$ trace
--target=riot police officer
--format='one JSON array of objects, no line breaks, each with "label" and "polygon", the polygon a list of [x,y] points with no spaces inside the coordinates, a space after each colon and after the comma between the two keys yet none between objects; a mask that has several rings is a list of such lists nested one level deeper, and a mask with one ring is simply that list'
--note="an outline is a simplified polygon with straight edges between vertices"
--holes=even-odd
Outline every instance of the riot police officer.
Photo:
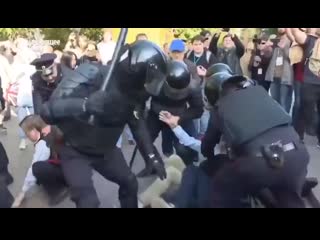
[{"label": "riot police officer", "polygon": [[59,83],[61,79],[62,75],[61,69],[59,64],[55,63],[55,60],[57,56],[56,54],[47,53],[40,56],[41,57],[34,60],[31,64],[35,66],[37,71],[31,77],[32,82],[33,86],[33,90],[32,94],[33,98],[34,110],[35,114],[39,114],[41,107],[44,102],[48,101],[52,93]]},{"label": "riot police officer", "polygon": [[214,107],[211,113],[211,120],[201,146],[203,155],[214,160],[214,147],[220,140],[222,134],[228,146],[230,159],[220,168],[213,178],[211,187],[212,207],[240,207],[240,199],[266,188],[270,189],[277,200],[280,207],[305,207],[301,198],[301,193],[307,172],[307,166],[309,162],[309,155],[303,143],[301,143],[298,135],[290,124],[291,119],[284,109],[269,96],[261,86],[253,86],[244,76],[231,76],[228,66],[219,65],[213,73],[206,85],[206,94],[209,102]]},{"label": "riot police officer", "polygon": [[[50,100],[43,106],[41,114],[45,121],[51,124],[56,124],[64,134],[65,143],[60,152],[62,168],[71,192],[71,199],[76,203],[77,207],[99,207],[99,201],[92,180],[92,167],[107,179],[119,185],[119,199],[122,207],[137,207],[137,198],[138,184],[135,176],[130,170],[120,149],[116,145],[125,125],[129,125],[141,152],[146,161],[154,168],[161,179],[165,178],[166,174],[162,160],[152,143],[143,116],[138,110],[143,109],[146,92],[157,96],[160,87],[163,83],[166,73],[166,57],[159,47],[149,41],[140,41],[123,47],[108,87],[106,91],[99,91],[101,84],[109,70],[109,66],[101,66],[93,64],[82,64],[75,70],[64,76],[62,81],[52,95]],[[91,114],[95,116],[94,124],[87,124]]]},{"label": "riot police officer", "polygon": [[[190,135],[195,137],[196,133],[195,128],[193,123],[193,119],[200,118],[203,112],[203,104],[201,90],[199,82],[191,80],[191,75],[186,64],[182,61],[168,61],[167,77],[158,96],[152,96],[151,103],[151,107],[148,113],[148,117],[147,119],[149,132],[153,142],[158,136],[160,131],[166,129],[170,130],[166,124],[159,120],[159,115],[161,111],[167,111],[179,117],[179,125]],[[174,146],[177,153],[185,162],[188,165],[198,160],[198,154],[193,150],[180,144],[177,138],[173,135],[174,141]],[[150,166],[146,165],[146,169],[138,175],[142,177],[151,172]]]}]

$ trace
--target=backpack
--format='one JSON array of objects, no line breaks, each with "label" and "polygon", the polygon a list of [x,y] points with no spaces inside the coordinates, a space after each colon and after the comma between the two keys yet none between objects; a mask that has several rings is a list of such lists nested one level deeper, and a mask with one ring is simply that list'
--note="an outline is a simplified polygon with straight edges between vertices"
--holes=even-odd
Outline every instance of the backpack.
[{"label": "backpack", "polygon": [[308,66],[311,72],[317,76],[320,77],[320,39],[317,39],[313,48],[311,51],[310,56],[307,60],[308,60]]},{"label": "backpack", "polygon": [[[210,51],[206,51],[206,60],[209,65],[211,55],[212,53]],[[189,51],[188,53],[187,51],[186,58],[190,58],[189,57],[193,51]]]}]

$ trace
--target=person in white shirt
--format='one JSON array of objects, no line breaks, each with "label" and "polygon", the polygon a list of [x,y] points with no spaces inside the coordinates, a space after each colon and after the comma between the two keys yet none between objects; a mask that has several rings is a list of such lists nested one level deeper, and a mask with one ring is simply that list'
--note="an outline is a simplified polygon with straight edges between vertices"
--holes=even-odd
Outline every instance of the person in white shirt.
[{"label": "person in white shirt", "polygon": [[105,30],[103,36],[103,41],[101,42],[97,45],[99,53],[100,53],[101,60],[103,65],[107,65],[109,61],[113,60],[112,59],[116,44],[113,40],[112,42],[112,34],[110,30]]}]

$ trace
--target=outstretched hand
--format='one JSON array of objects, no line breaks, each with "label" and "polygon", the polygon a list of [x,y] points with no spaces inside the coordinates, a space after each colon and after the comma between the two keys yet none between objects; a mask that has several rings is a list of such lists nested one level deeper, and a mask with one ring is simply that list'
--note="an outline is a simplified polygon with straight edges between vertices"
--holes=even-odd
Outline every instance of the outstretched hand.
[{"label": "outstretched hand", "polygon": [[159,119],[163,122],[167,124],[170,128],[174,128],[178,126],[178,121],[181,119],[177,116],[175,116],[170,113],[170,112],[165,111],[161,111],[159,115]]},{"label": "outstretched hand", "polygon": [[19,208],[24,200],[25,198],[25,193],[23,192],[21,192],[15,199],[12,205],[12,208]]}]

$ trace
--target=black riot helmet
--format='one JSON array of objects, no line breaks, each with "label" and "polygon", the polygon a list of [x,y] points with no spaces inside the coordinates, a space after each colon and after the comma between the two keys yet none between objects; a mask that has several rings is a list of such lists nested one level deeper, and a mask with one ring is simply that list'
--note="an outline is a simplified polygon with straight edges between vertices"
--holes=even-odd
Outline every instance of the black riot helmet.
[{"label": "black riot helmet", "polygon": [[191,76],[186,64],[184,62],[180,61],[175,61],[173,60],[168,62],[167,69],[167,77],[163,87],[164,93],[165,95],[171,99],[178,100],[180,100],[186,98],[189,94],[189,87],[191,80]]},{"label": "black riot helmet", "polygon": [[206,80],[205,88],[204,90],[205,96],[207,100],[210,104],[212,106],[214,106],[220,97],[222,90],[223,83],[233,76],[230,73],[226,72],[220,72],[214,74]]},{"label": "black riot helmet", "polygon": [[256,85],[256,82],[252,80],[246,78],[246,77],[238,75],[232,75],[229,73],[224,71],[215,74],[208,78],[205,87],[205,95],[210,105],[214,106],[221,96],[229,94],[230,92]]},{"label": "black riot helmet", "polygon": [[159,46],[147,40],[142,41],[137,41],[131,44],[124,46],[123,51],[120,58],[119,65],[119,69],[120,75],[117,80],[120,87],[128,93],[133,95],[138,92],[145,90],[150,94],[155,96],[159,95],[161,89],[163,85],[166,78],[167,66],[167,58]]},{"label": "black riot helmet", "polygon": [[218,64],[215,64],[209,67],[206,74],[206,77],[209,77],[217,73],[224,72],[231,74],[233,74],[233,73],[230,67],[226,64],[220,63],[216,63]]}]

